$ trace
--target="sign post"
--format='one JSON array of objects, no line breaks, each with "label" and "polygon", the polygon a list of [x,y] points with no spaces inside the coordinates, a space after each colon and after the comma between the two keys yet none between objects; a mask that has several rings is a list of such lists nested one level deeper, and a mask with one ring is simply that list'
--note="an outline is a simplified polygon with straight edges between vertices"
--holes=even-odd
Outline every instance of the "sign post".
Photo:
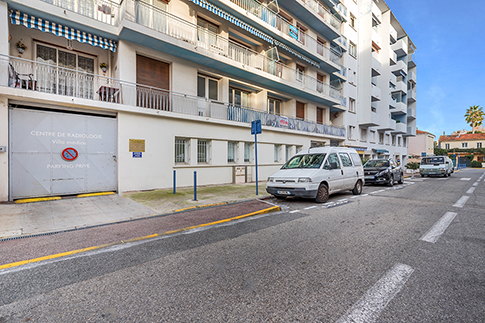
[{"label": "sign post", "polygon": [[255,136],[255,160],[256,180],[256,195],[258,195],[258,166],[257,159],[258,161],[257,155],[257,134],[261,134],[262,133],[261,120],[256,120],[251,122],[251,134],[254,134]]}]

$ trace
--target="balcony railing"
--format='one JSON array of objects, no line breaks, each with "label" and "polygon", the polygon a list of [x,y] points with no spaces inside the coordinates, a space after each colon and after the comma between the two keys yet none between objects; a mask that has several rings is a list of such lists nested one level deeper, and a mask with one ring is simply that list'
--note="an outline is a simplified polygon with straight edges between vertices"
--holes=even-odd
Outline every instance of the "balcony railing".
[{"label": "balcony railing", "polygon": [[338,19],[326,8],[318,1],[314,0],[302,0],[305,6],[306,7],[320,16],[323,20],[331,25],[340,35],[340,30],[342,22]]},{"label": "balcony railing", "polygon": [[0,86],[22,89],[71,97],[133,106],[182,114],[208,117],[225,120],[249,123],[254,120],[261,120],[263,125],[320,134],[325,134],[340,137],[345,137],[345,129],[328,125],[317,124],[316,122],[289,117],[276,115],[263,111],[250,108],[188,95],[119,80],[76,70],[59,67],[55,65],[2,55],[0,55]]},{"label": "balcony railing", "polygon": [[114,26],[118,26],[120,22],[120,5],[116,3],[109,0],[40,0],[42,1],[56,6],[79,14],[102,22]]},{"label": "balcony railing", "polygon": [[232,60],[254,68],[290,82],[298,87],[306,90],[315,91],[324,96],[341,100],[342,95],[340,90],[336,89],[325,83],[269,58],[268,57],[212,32],[184,20],[165,11],[140,1],[127,0],[125,10],[126,19],[188,43]]}]

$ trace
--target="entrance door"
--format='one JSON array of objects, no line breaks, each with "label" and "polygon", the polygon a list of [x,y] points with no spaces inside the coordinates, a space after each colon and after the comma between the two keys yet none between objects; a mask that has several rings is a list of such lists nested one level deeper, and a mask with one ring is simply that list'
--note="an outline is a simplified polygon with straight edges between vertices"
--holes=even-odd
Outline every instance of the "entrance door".
[{"label": "entrance door", "polygon": [[169,92],[168,93],[170,80],[169,75],[169,69],[170,65],[166,63],[142,56],[137,55],[136,65],[137,73],[137,94],[137,106],[154,109],[170,111]]},{"label": "entrance door", "polygon": [[116,118],[18,108],[10,108],[10,195],[11,199],[58,195],[65,195],[105,191],[113,191],[117,189],[117,165],[116,161],[117,127]]}]

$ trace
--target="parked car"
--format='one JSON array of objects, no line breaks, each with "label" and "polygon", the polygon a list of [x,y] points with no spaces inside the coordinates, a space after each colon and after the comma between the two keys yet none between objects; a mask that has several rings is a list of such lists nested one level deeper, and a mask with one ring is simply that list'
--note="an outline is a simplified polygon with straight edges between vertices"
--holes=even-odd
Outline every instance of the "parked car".
[{"label": "parked car", "polygon": [[392,159],[370,159],[363,165],[365,176],[365,184],[386,184],[392,187],[396,181],[400,184],[404,183],[403,182],[403,172],[402,168],[395,163]]},{"label": "parked car", "polygon": [[274,196],[278,198],[285,198],[291,196],[314,199],[319,203],[323,203],[327,201],[330,194],[341,191],[347,190],[351,190],[354,195],[361,194],[364,181],[364,173],[361,160],[355,149],[340,147],[320,147],[318,148],[311,148],[300,152],[290,159],[276,172],[269,177],[267,182],[266,191]]},{"label": "parked car", "polygon": [[445,176],[443,177],[450,176],[454,172],[454,168],[452,160],[447,156],[434,156],[432,157],[422,157],[420,165],[420,173],[421,177],[432,175]]}]

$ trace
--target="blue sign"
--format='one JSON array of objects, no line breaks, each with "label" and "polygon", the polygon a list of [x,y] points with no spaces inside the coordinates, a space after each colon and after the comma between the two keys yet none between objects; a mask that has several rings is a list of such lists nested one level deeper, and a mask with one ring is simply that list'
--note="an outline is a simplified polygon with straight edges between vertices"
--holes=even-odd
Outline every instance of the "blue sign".
[{"label": "blue sign", "polygon": [[298,28],[290,24],[289,27],[289,35],[293,38],[297,40],[298,40],[298,35],[299,33]]},{"label": "blue sign", "polygon": [[256,120],[251,122],[251,134],[261,134],[262,132],[261,120]]},{"label": "blue sign", "polygon": [[421,155],[422,157],[426,157],[426,152],[422,152]]},{"label": "blue sign", "polygon": [[133,158],[142,158],[142,152],[133,152]]}]

